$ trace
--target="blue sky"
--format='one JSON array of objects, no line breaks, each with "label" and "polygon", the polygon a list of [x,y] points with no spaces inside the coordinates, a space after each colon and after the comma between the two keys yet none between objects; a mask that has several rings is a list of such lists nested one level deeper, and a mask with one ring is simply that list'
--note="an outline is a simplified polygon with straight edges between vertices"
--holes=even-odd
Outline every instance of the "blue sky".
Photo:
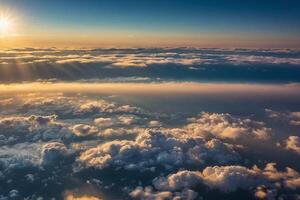
[{"label": "blue sky", "polygon": [[70,1],[50,0],[2,0],[0,8],[9,10],[17,15],[21,29],[19,34],[30,34],[51,33],[51,32],[63,34],[88,34],[94,36],[98,34],[125,35],[153,36],[166,37],[170,36],[191,37],[222,37],[229,38],[243,37],[249,40],[256,40],[259,38],[268,38],[269,42],[273,40],[294,40],[299,41],[300,29],[300,2],[295,0],[286,1],[282,0],[251,1],[223,0],[202,1],[198,0],[164,0],[144,1],[130,0],[126,1],[114,0],[94,0],[84,1],[74,0]]}]

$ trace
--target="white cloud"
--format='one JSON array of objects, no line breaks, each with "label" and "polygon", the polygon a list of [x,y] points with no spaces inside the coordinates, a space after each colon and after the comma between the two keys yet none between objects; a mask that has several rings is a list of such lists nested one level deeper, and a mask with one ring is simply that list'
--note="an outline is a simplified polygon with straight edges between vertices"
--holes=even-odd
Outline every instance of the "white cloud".
[{"label": "white cloud", "polygon": [[153,182],[154,187],[158,190],[175,191],[181,190],[185,188],[192,188],[202,183],[202,177],[201,172],[192,171],[188,171],[186,170],[184,171],[180,171],[174,174],[172,174],[167,177],[163,177],[155,179]]},{"label": "white cloud", "polygon": [[[300,65],[300,59],[287,51],[283,49],[281,51],[275,50],[260,50],[246,49],[243,51],[231,49],[190,49],[184,48],[180,50],[172,49],[156,48],[155,51],[148,49],[143,50],[129,49],[108,50],[100,49],[98,51],[90,50],[85,50],[85,51],[73,49],[73,50],[62,49],[58,51],[28,51],[18,50],[3,52],[0,58],[0,63],[12,64],[16,62],[20,64],[32,64],[42,62],[54,64],[72,64],[76,63],[85,64],[101,63],[107,65],[120,68],[137,67],[149,67],[150,65],[167,64],[188,65],[186,66],[206,64],[218,64],[227,63],[236,65],[247,64],[279,64]],[[285,56],[280,56],[281,54]]]},{"label": "white cloud", "polygon": [[203,163],[208,159],[218,163],[224,163],[237,161],[239,159],[239,155],[234,151],[230,145],[225,144],[218,140],[214,139],[206,142],[203,138],[198,137],[194,138],[183,138],[179,138],[171,133],[165,133],[158,130],[142,130],[137,135],[136,140],[123,140],[106,142],[96,147],[90,149],[82,153],[77,161],[81,167],[92,167],[102,169],[108,167],[122,167],[126,169],[130,169],[143,170],[148,167],[159,165],[172,167],[187,164],[197,165]]},{"label": "white cloud", "polygon": [[130,125],[134,123],[138,120],[137,117],[130,115],[123,115],[118,117],[118,121],[123,125]]},{"label": "white cloud", "polygon": [[148,127],[161,127],[162,125],[162,123],[161,122],[156,120],[151,120],[153,121],[150,121],[148,125],[150,126]]},{"label": "white cloud", "polygon": [[0,166],[2,165],[5,169],[10,170],[17,168],[22,168],[26,167],[39,166],[40,162],[40,154],[42,146],[40,143],[32,143],[34,144],[28,143],[21,143],[11,146],[1,146],[0,149]]},{"label": "white cloud", "polygon": [[46,116],[41,116],[31,115],[27,117],[20,116],[6,117],[0,118],[0,128],[1,132],[0,139],[0,144],[13,144],[19,141],[30,141],[58,139],[69,136],[69,132],[63,124],[56,121],[56,115]]},{"label": "white cloud", "polygon": [[94,122],[97,126],[102,127],[108,127],[113,126],[115,122],[114,121],[112,118],[106,118],[100,117],[102,118],[98,118],[94,119]]},{"label": "white cloud", "polygon": [[153,187],[149,186],[144,188],[142,187],[138,187],[131,191],[129,195],[133,198],[137,199],[150,200],[158,200],[169,199],[178,200],[183,199],[188,200],[192,200],[196,199],[198,195],[195,191],[187,189],[188,190],[183,190],[182,192],[178,192],[162,191],[153,191]]},{"label": "white cloud", "polygon": [[269,137],[271,129],[265,127],[264,124],[265,123],[253,121],[249,119],[242,119],[236,118],[228,114],[224,114],[210,113],[202,112],[198,118],[192,118],[188,121],[192,122],[186,126],[186,130],[192,134],[207,137],[213,136],[222,139],[231,139],[246,138],[253,139],[251,138],[262,139],[266,139]]},{"label": "white cloud", "polygon": [[81,136],[97,135],[99,133],[99,129],[98,131],[97,127],[89,125],[83,124],[78,124],[74,125],[71,129],[72,131],[75,135],[80,137]]},{"label": "white cloud", "polygon": [[[262,170],[254,166],[252,169],[241,166],[222,166],[206,167],[202,172],[198,171],[189,171],[187,170],[168,175],[167,177],[160,177],[153,180],[153,184],[155,188],[159,191],[179,191],[185,189],[191,189],[201,185],[205,185],[212,189],[217,189],[221,191],[226,193],[235,191],[238,189],[244,189],[249,190],[254,187],[255,188],[264,185],[270,188],[276,189],[279,184],[286,188],[292,189],[296,189],[300,187],[300,174],[294,170],[290,168],[286,168],[286,171],[278,171],[275,167],[275,163],[270,163],[266,165],[265,169]],[[261,197],[265,195],[262,191],[257,190],[255,195]]]}]

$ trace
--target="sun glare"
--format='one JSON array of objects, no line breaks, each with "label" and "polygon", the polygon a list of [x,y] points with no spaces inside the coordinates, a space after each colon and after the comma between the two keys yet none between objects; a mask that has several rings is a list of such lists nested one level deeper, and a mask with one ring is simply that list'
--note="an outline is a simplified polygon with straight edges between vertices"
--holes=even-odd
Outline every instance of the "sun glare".
[{"label": "sun glare", "polygon": [[12,34],[13,28],[13,22],[11,18],[7,16],[0,15],[0,36],[7,36],[11,34]]}]

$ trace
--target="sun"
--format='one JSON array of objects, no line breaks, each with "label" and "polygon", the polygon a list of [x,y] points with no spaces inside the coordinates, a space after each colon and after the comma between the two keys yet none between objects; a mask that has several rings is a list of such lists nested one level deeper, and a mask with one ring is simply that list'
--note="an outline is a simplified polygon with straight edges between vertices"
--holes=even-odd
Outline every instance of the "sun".
[{"label": "sun", "polygon": [[8,19],[3,17],[4,18],[0,18],[0,30],[5,30],[9,28],[9,25],[10,23]]},{"label": "sun", "polygon": [[12,34],[13,30],[13,21],[10,17],[2,15],[0,15],[0,36],[7,36],[11,34]]}]

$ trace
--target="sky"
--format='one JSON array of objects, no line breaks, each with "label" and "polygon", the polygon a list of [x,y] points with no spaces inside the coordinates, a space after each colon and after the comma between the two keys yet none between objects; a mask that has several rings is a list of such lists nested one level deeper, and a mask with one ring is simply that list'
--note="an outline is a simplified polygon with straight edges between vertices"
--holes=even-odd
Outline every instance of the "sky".
[{"label": "sky", "polygon": [[210,1],[188,0],[184,1],[176,0],[166,0],[142,1],[130,0],[126,1],[108,0],[70,1],[48,0],[41,1],[35,0],[1,0],[0,12],[4,13],[12,18],[14,29],[1,40],[1,47],[20,46],[59,46],[66,47],[79,46],[83,47],[98,46],[175,46],[226,47],[284,47],[291,48],[299,47],[300,23],[300,3],[296,0],[285,1],[281,0],[252,1],[248,0],[244,1],[230,0]]}]

